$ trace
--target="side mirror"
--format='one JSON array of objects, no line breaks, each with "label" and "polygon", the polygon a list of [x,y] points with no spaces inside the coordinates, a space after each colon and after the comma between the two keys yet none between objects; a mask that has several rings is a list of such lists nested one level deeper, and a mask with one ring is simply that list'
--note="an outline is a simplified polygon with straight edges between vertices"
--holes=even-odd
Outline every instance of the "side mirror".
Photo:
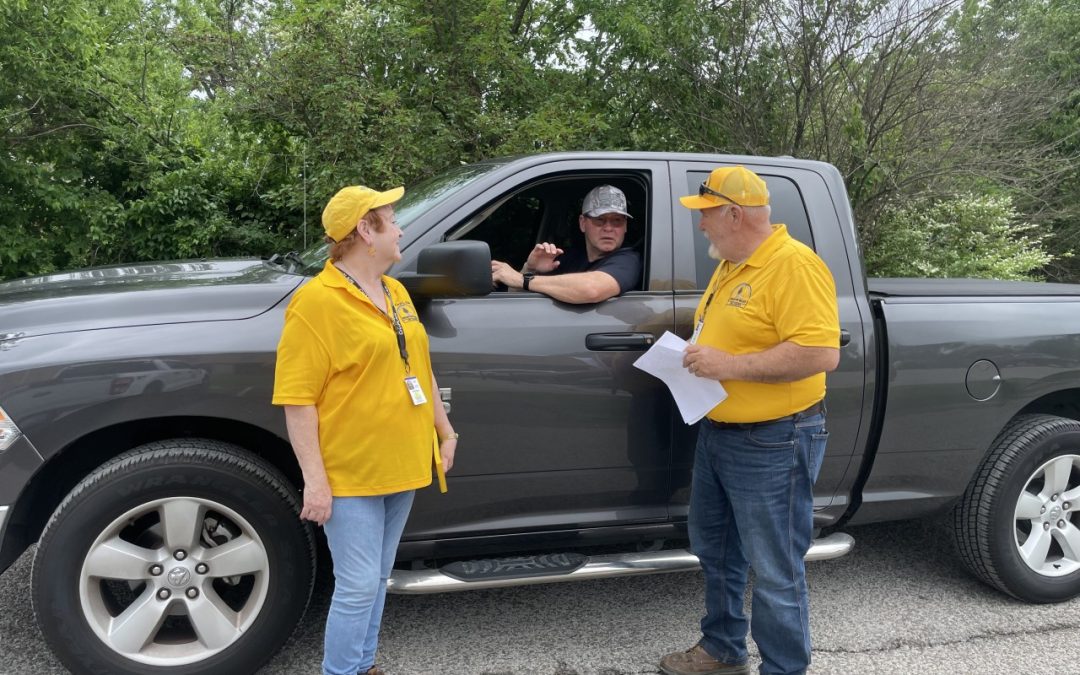
[{"label": "side mirror", "polygon": [[488,295],[492,290],[491,263],[490,248],[485,241],[459,240],[434,244],[421,250],[417,259],[417,271],[403,273],[397,277],[411,295],[417,298],[450,297],[472,297]]}]

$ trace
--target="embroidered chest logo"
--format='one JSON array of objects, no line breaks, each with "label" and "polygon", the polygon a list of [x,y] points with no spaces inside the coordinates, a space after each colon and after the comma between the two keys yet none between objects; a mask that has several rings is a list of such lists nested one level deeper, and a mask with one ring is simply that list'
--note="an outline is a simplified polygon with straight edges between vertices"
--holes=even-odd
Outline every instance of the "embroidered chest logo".
[{"label": "embroidered chest logo", "polygon": [[411,304],[407,302],[401,302],[396,305],[395,308],[399,318],[402,323],[419,321],[419,320]]},{"label": "embroidered chest logo", "polygon": [[750,285],[746,283],[739,283],[733,290],[727,302],[728,305],[739,308],[744,308],[748,303],[752,294],[752,289]]}]

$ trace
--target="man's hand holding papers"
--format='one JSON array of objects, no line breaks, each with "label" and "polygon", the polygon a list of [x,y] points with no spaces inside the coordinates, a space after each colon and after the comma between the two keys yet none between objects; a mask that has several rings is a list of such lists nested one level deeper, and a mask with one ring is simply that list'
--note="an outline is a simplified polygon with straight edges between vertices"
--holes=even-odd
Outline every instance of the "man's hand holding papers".
[{"label": "man's hand holding papers", "polygon": [[694,424],[727,397],[726,391],[718,381],[695,376],[683,366],[684,352],[689,343],[670,332],[665,332],[648,351],[635,361],[634,366],[662,380],[669,389],[686,424]]}]

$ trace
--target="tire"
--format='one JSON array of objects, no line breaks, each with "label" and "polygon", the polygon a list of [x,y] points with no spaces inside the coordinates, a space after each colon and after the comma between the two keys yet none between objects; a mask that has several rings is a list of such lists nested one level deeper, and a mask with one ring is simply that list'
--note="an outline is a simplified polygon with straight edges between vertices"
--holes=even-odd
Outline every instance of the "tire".
[{"label": "tire", "polygon": [[66,497],[48,521],[33,562],[31,595],[39,626],[55,654],[74,673],[188,675],[207,673],[251,673],[268,660],[291,635],[309,602],[314,581],[315,551],[312,529],[298,520],[299,506],[294,490],[274,467],[236,446],[204,439],[179,439],[148,444],[111,460],[80,482]]},{"label": "tire", "polygon": [[968,568],[982,581],[1020,600],[1037,603],[1061,602],[1080,595],[1080,422],[1050,415],[1022,415],[1011,421],[995,440],[986,458],[953,512],[953,533],[962,559]]}]

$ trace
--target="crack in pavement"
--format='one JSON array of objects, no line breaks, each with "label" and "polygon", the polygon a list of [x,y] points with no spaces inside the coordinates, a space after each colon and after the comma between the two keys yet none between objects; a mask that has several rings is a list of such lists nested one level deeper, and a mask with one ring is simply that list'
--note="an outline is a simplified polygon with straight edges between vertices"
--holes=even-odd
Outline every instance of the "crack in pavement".
[{"label": "crack in pavement", "polygon": [[969,636],[961,639],[924,643],[919,643],[907,640],[897,640],[882,647],[865,649],[825,648],[813,647],[813,653],[846,655],[844,654],[881,654],[895,651],[906,648],[929,649],[970,643],[979,641],[1030,635],[1043,635],[1064,632],[1071,632],[1080,629],[1080,622],[1050,628],[1010,631],[990,631]]}]

